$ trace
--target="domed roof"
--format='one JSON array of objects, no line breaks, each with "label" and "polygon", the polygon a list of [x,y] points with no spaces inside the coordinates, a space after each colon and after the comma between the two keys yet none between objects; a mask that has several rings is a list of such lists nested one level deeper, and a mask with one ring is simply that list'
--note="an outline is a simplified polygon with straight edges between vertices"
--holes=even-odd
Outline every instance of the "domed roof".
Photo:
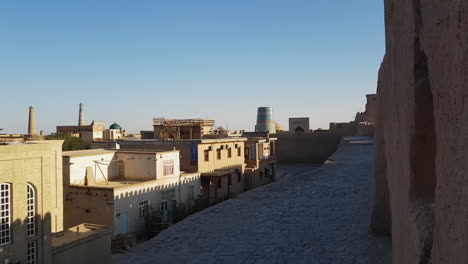
[{"label": "domed roof", "polygon": [[284,131],[284,129],[279,123],[275,122],[275,125],[276,131]]},{"label": "domed roof", "polygon": [[109,128],[110,129],[121,129],[121,126],[118,124],[114,122]]}]

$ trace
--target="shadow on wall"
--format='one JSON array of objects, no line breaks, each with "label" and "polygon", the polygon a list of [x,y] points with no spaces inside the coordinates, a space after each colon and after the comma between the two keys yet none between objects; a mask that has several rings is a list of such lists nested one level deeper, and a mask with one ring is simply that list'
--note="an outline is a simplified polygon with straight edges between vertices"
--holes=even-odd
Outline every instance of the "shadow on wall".
[{"label": "shadow on wall", "polygon": [[[147,200],[159,204],[165,191],[174,190],[171,200],[177,200],[179,203],[184,202],[189,198],[194,198],[201,192],[196,188],[199,188],[200,176],[189,176],[179,183],[178,182],[163,184],[156,181],[144,181],[119,188],[113,190],[108,188],[101,188],[97,186],[90,187],[82,186],[71,186],[67,192],[65,198],[64,222],[66,227],[74,226],[83,222],[104,225],[118,231],[120,228],[115,221],[115,213],[138,210],[139,201]],[[195,186],[190,190],[194,197],[187,197],[189,194],[188,186]],[[118,190],[118,194],[113,193]]]},{"label": "shadow on wall", "polygon": [[[151,193],[168,190],[187,187],[188,186],[192,186],[194,182],[199,181],[200,181],[200,176],[195,176],[188,179],[186,179],[182,182],[178,183],[162,184],[158,186],[146,187],[146,188],[139,186],[135,186],[135,188],[142,188],[138,190],[125,192],[125,193],[120,195],[116,195],[114,199],[119,200],[132,197],[132,196],[143,195],[141,194]],[[144,184],[148,182],[146,182],[142,182],[134,185]],[[133,184],[129,184],[130,189],[131,188]],[[180,197],[175,197],[178,198]]]},{"label": "shadow on wall", "polygon": [[304,134],[277,134],[272,136],[277,138],[276,145],[276,150],[277,160],[279,164],[321,164],[327,160],[337,149],[341,140],[341,136],[328,133],[308,133]]},{"label": "shadow on wall", "polygon": [[[48,212],[43,218],[41,215],[36,215],[36,218],[34,231],[34,235],[28,237],[28,219],[21,220],[23,219],[18,218],[10,222],[9,243],[1,246],[2,250],[0,252],[0,259],[8,263],[29,263],[29,260],[34,257],[35,260],[39,260],[40,263],[51,263],[52,259],[50,252],[51,245],[49,240],[42,240],[43,235],[50,237],[51,229],[51,217]],[[31,247],[35,242],[36,254],[34,255],[28,255],[28,246]],[[3,239],[7,233],[2,234]],[[44,228],[42,227],[44,222]]]},{"label": "shadow on wall", "polygon": [[239,169],[237,170],[242,170],[242,165],[236,164],[232,164],[234,165],[230,165],[219,167],[215,168],[217,169],[211,170],[204,172],[202,173],[208,173],[217,171],[221,171],[226,170],[226,171],[230,170],[234,170]]},{"label": "shadow on wall", "polygon": [[[0,259],[8,263],[31,263],[30,261],[34,261],[33,263],[52,263],[51,232],[51,216],[48,212],[44,217],[38,214],[35,216],[34,227],[29,230],[34,230],[32,235],[28,231],[28,226],[31,227],[27,218],[23,220],[18,218],[10,222],[10,229],[9,238],[10,242],[1,246]],[[35,249],[35,254],[28,254],[28,250],[33,248]],[[4,238],[7,233],[5,233],[1,236]],[[45,237],[49,239],[42,239]]]},{"label": "shadow on wall", "polygon": [[[114,210],[117,215],[112,215],[117,218],[114,223],[114,234],[120,234],[115,237],[115,242],[122,238],[118,236],[135,235],[141,238],[150,238],[154,236],[163,229],[168,227],[172,223],[176,217],[174,214],[176,208],[178,213],[185,216],[178,218],[183,218],[196,211],[181,212],[201,198],[196,199],[201,195],[201,191],[194,188],[200,188],[200,176],[193,176],[182,181],[178,184],[174,183],[161,185],[161,186],[142,187],[142,189],[131,191],[126,191],[123,193],[115,196],[115,202],[124,205],[128,205],[138,210],[139,200],[148,200],[149,202],[144,209],[146,213],[141,221],[137,223],[138,219],[128,211],[128,224],[131,222],[138,224],[137,230],[131,230],[130,226],[123,228],[129,232],[122,232],[122,221],[120,213],[124,213],[129,209],[120,208],[118,212]],[[119,243],[114,243],[115,249],[127,249],[119,245]],[[190,195],[187,188],[192,187]]]}]

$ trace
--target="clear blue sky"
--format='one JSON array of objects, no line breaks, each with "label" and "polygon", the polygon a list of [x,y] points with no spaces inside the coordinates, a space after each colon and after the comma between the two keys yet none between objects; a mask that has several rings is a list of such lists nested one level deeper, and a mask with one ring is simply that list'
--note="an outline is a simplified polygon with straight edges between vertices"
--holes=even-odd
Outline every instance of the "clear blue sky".
[{"label": "clear blue sky", "polygon": [[350,121],[357,111],[364,111],[365,93],[375,93],[378,68],[384,53],[383,0],[262,0],[110,1],[62,1],[0,1],[0,127],[5,129],[3,133],[27,133],[27,115],[29,105],[35,106],[37,129],[52,133],[57,125],[75,125],[78,121],[78,103],[84,102],[86,121],[101,120],[110,124],[115,121],[130,132],[151,129],[152,117],[181,118],[214,118],[219,125],[233,129],[254,130],[257,106],[271,106],[274,110],[275,119],[287,129],[289,117],[310,116],[311,128],[328,127],[329,121]]}]

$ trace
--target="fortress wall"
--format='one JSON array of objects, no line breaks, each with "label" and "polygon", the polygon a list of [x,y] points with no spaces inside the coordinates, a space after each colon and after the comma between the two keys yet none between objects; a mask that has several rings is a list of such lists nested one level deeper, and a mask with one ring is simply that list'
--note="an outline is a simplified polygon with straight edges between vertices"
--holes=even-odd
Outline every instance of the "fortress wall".
[{"label": "fortress wall", "polygon": [[365,114],[366,112],[366,119],[365,121],[375,122],[376,120],[377,98],[376,94],[367,94],[366,97],[367,102],[366,103],[365,110],[366,108]]},{"label": "fortress wall", "polygon": [[374,123],[370,122],[361,122],[356,125],[356,136],[364,136],[373,137],[374,135]]},{"label": "fortress wall", "polygon": [[341,136],[351,136],[356,135],[357,125],[358,124],[354,121],[350,121],[352,122],[341,122],[339,123],[335,122],[331,122],[329,126],[329,133],[334,135]]},{"label": "fortress wall", "polygon": [[305,133],[301,134],[276,134],[272,136],[278,138],[276,142],[276,150],[278,163],[315,164],[322,164],[330,156],[335,152],[341,140],[341,136],[328,133]]},{"label": "fortress wall", "polygon": [[[375,165],[375,191],[372,223],[371,228],[386,220],[385,202],[388,198],[391,211],[391,228],[393,248],[393,262],[397,263],[448,264],[468,263],[468,227],[467,223],[468,205],[468,121],[468,2],[451,0],[444,1],[436,0],[385,0],[386,44],[386,54],[379,77],[378,99],[377,146]],[[384,193],[388,183],[388,195]],[[387,224],[383,223],[382,227],[386,229]]]}]

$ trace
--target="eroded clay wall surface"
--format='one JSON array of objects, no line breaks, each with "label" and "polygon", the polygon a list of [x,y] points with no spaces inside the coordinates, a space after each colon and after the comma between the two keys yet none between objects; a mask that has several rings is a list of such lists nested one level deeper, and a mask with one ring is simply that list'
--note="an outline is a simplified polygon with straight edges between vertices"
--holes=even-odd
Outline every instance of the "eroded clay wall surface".
[{"label": "eroded clay wall surface", "polygon": [[[384,212],[385,199],[389,199],[391,211],[391,229],[393,245],[393,263],[468,263],[468,227],[467,223],[468,207],[468,153],[467,149],[468,139],[468,20],[468,1],[452,0],[443,1],[437,0],[385,0],[386,41],[386,55],[381,69],[378,94],[380,117],[377,128],[377,147],[382,149],[383,153],[376,152],[375,174],[376,190],[385,190],[385,177],[388,182],[388,195],[375,196],[374,211]],[[370,227],[377,227],[376,219],[384,219],[383,215],[375,214]]]}]

